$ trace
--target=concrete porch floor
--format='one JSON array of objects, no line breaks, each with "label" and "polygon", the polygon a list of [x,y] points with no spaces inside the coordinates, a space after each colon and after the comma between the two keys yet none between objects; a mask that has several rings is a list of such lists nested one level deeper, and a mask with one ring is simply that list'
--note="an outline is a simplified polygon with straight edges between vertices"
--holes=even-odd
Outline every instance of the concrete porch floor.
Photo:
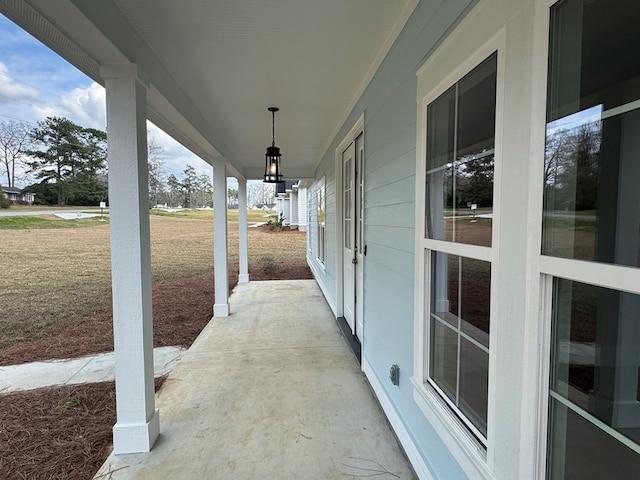
[{"label": "concrete porch floor", "polygon": [[160,409],[161,434],[150,454],[111,455],[95,477],[105,479],[342,479],[370,477],[381,479],[415,479],[414,475],[364,377],[315,281],[314,280],[254,282],[237,286],[230,298],[231,315],[226,318],[214,318],[178,363],[157,395],[156,407]]}]

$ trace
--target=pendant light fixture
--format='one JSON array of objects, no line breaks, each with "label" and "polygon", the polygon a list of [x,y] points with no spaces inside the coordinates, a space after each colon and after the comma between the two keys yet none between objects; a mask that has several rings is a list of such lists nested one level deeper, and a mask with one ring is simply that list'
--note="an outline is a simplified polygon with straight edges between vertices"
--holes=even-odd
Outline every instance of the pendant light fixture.
[{"label": "pendant light fixture", "polygon": [[280,162],[281,158],[280,149],[275,146],[275,112],[279,111],[279,107],[269,107],[268,109],[272,114],[272,145],[267,148],[265,156],[265,162],[264,183],[283,183],[284,181],[281,171],[281,164]]}]

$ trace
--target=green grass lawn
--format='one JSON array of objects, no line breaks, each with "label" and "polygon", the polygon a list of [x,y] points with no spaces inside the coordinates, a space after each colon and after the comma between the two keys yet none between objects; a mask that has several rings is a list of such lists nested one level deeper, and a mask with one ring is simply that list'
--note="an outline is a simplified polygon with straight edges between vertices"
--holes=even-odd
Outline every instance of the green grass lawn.
[{"label": "green grass lawn", "polygon": [[[0,230],[58,229],[81,228],[95,226],[107,221],[108,223],[108,210],[104,210],[104,219],[99,216],[85,219],[75,219],[67,220],[46,216],[33,216],[25,215],[5,217],[0,217]],[[184,209],[171,213],[163,210],[153,209],[150,212],[151,215],[181,219],[186,219],[213,220],[214,210]],[[248,210],[247,215],[248,223],[268,222],[270,218],[275,218],[275,213],[270,214],[269,212],[254,210]],[[230,209],[227,213],[227,218],[229,222],[238,222],[238,209]],[[66,210],[81,211],[90,207],[73,207]],[[30,209],[20,208],[19,210],[27,211]],[[95,210],[90,213],[96,213]]]},{"label": "green grass lawn", "polygon": [[65,220],[56,218],[46,218],[39,216],[12,216],[10,217],[0,217],[0,230],[20,230],[43,229],[58,229],[81,228],[92,227],[108,221],[108,217],[100,218],[99,216],[90,218]]}]

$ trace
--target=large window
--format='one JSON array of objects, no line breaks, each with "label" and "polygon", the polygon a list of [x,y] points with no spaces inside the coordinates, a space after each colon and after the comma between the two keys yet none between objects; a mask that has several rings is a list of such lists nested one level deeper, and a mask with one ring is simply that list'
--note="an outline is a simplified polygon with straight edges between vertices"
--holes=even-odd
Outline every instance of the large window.
[{"label": "large window", "polygon": [[493,54],[443,93],[427,106],[425,223],[427,240],[444,241],[452,245],[465,243],[470,246],[455,249],[456,253],[441,242],[431,247],[428,277],[430,295],[428,331],[428,380],[481,443],[486,443],[488,391],[491,277],[490,248],[492,241],[493,188],[496,98],[497,54]]},{"label": "large window", "polygon": [[[551,8],[542,254],[545,273],[552,275],[551,353],[549,397],[547,479],[613,478],[622,480],[640,478],[640,285],[632,267],[640,266],[640,75],[640,30],[637,25],[640,14],[640,2],[620,0],[562,0]],[[559,258],[594,262],[585,269],[584,262],[560,260]]]},{"label": "large window", "polygon": [[324,265],[326,261],[326,254],[325,250],[326,240],[326,217],[325,194],[325,179],[323,178],[318,182],[317,189],[316,218],[317,230],[317,257],[319,262]]},{"label": "large window", "polygon": [[557,3],[552,10],[548,94],[543,236],[542,253],[546,255],[632,266],[640,266],[640,115],[640,31],[637,26],[640,15],[640,2],[619,0],[612,1],[598,0],[592,1],[566,0]]}]

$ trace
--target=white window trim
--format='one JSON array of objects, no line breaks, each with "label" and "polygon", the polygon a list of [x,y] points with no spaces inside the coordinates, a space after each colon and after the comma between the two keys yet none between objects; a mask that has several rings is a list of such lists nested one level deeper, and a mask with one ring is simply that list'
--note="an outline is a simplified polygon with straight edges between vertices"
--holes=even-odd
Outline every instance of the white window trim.
[{"label": "white window trim", "polygon": [[[499,184],[501,175],[502,141],[502,128],[505,66],[506,30],[502,27],[478,49],[473,52],[444,79],[428,92],[422,91],[420,77],[429,75],[429,61],[418,72],[418,90],[416,168],[416,231],[415,242],[416,248],[414,342],[414,374],[411,379],[416,403],[470,478],[492,479],[490,463],[488,458],[492,448],[491,427],[491,409],[494,402],[493,388],[492,345],[495,339],[490,339],[487,449],[473,435],[463,420],[453,413],[443,398],[428,382],[429,343],[427,338],[428,326],[428,310],[430,291],[426,272],[430,272],[430,251],[439,251],[492,262],[492,271],[496,262],[497,243],[500,214]],[[497,73],[494,190],[494,213],[492,247],[484,247],[436,240],[425,238],[425,214],[424,209],[426,194],[425,177],[426,173],[426,116],[427,106],[494,52],[497,52]],[[495,296],[496,275],[492,274],[491,297]],[[495,318],[495,301],[491,301],[490,317]]]},{"label": "white window trim", "polygon": [[[326,274],[326,255],[327,251],[326,224],[327,209],[326,204],[326,177],[324,176],[318,180],[316,190],[315,188],[316,206],[316,222],[316,235],[315,250],[316,248],[315,262],[322,272]],[[318,213],[320,206],[318,200],[318,196],[321,191],[324,205],[324,225],[321,227],[320,222],[318,219]],[[320,233],[322,227],[323,230],[323,248],[324,260],[320,256]]]},{"label": "white window trim", "polygon": [[[548,256],[540,254],[540,243],[536,251],[530,253],[539,274],[539,304],[530,306],[538,310],[538,336],[539,352],[537,361],[538,377],[536,388],[538,395],[536,452],[532,467],[534,478],[545,478],[548,446],[549,384],[551,352],[552,293],[554,277],[636,294],[640,294],[640,268]],[[532,115],[532,148],[531,155],[535,158],[544,159],[546,132],[546,104],[549,46],[550,9],[560,0],[537,0],[534,23],[534,44],[533,59],[534,65]],[[543,164],[537,170],[531,172],[532,193],[539,202],[530,202],[531,209],[528,214],[536,229],[531,233],[542,239]]]}]

